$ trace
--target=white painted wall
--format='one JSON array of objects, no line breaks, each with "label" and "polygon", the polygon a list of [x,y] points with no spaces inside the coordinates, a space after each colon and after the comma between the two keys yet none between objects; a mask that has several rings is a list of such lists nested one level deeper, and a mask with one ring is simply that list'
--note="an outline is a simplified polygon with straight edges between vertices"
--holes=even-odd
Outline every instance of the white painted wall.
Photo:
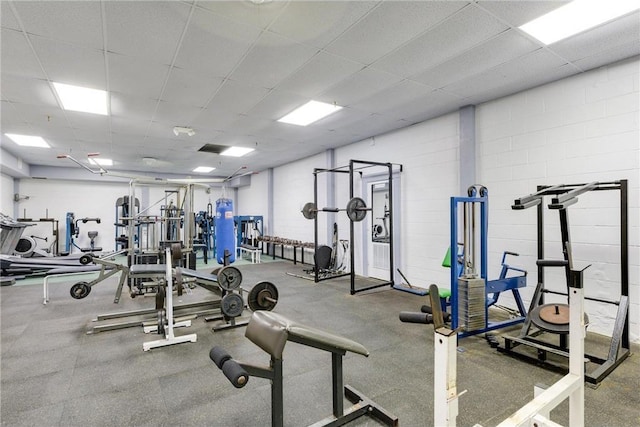
[{"label": "white painted wall", "polygon": [[238,200],[236,209],[237,215],[254,216],[263,216],[263,234],[269,235],[267,228],[269,214],[267,210],[268,202],[268,172],[266,171],[251,176],[251,186],[243,187],[238,188],[237,195]]},{"label": "white painted wall", "polygon": [[13,217],[14,215],[14,203],[13,199],[14,191],[14,182],[13,178],[9,176],[4,174],[0,174],[0,212],[8,216]]},{"label": "white painted wall", "polygon": [[[477,107],[478,180],[489,188],[490,210],[489,220],[490,278],[499,274],[499,258],[503,249],[518,252],[522,255],[511,260],[511,264],[524,266],[529,272],[528,287],[524,292],[525,300],[529,303],[537,281],[536,260],[536,220],[534,208],[524,211],[512,211],[510,206],[514,199],[536,191],[536,185],[568,184],[629,179],[629,204],[630,318],[632,339],[638,342],[640,323],[640,227],[639,188],[640,184],[639,85],[639,62],[636,58],[484,104]],[[573,245],[574,262],[579,265],[592,265],[585,273],[585,293],[589,296],[617,300],[620,292],[619,233],[619,193],[614,191],[588,193],[579,198],[579,203],[568,209]],[[617,307],[587,301],[586,310],[591,317],[590,331],[611,334]],[[547,245],[545,249],[547,258],[562,258],[561,250],[558,213],[545,211]],[[565,280],[560,269],[545,273],[545,281],[550,289],[561,290],[565,288]]]}]

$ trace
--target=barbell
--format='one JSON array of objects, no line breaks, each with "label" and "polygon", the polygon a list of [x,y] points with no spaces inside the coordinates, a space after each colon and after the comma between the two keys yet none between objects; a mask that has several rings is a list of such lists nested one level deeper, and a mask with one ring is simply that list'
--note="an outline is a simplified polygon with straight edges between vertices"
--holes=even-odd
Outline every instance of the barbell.
[{"label": "barbell", "polygon": [[373,208],[367,208],[366,203],[361,197],[352,197],[347,204],[346,208],[342,209],[333,207],[326,207],[319,209],[314,202],[309,202],[305,204],[301,212],[306,219],[315,219],[317,215],[317,212],[333,212],[346,211],[347,215],[351,221],[356,222],[362,221],[365,217],[367,211],[371,211]]}]

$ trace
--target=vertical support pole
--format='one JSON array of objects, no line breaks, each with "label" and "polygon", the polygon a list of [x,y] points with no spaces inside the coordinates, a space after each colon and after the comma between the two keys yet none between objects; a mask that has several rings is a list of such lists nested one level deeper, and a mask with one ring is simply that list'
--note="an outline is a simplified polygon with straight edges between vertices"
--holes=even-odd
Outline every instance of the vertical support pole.
[{"label": "vertical support pole", "polygon": [[165,263],[166,267],[165,282],[166,289],[165,294],[165,299],[166,315],[168,323],[167,327],[165,329],[165,337],[169,339],[174,339],[174,334],[173,301],[172,303],[173,294],[172,287],[173,289],[172,276],[172,258],[171,251],[168,246],[165,250]]},{"label": "vertical support pole", "polygon": [[583,280],[583,272],[574,270],[570,272],[571,277],[569,291],[570,330],[569,339],[570,352],[569,361],[569,373],[575,375],[579,376],[581,386],[572,392],[569,397],[569,424],[572,426],[584,426],[584,341],[586,334],[586,326],[584,323],[584,305]]},{"label": "vertical support pole", "polygon": [[344,406],[343,389],[344,391],[343,375],[342,354],[332,352],[332,391],[333,415],[337,418],[344,416]]},{"label": "vertical support pole", "polygon": [[272,422],[272,427],[283,427],[283,390],[282,359],[276,359],[272,357],[271,360],[271,368],[273,372],[272,386],[271,390]]},{"label": "vertical support pole", "polygon": [[[356,293],[355,288],[355,252],[354,247],[355,233],[354,222],[350,220],[350,294],[353,295]],[[354,169],[353,171],[354,161],[350,159],[349,166],[349,201],[354,197]]]},{"label": "vertical support pole", "polygon": [[[541,196],[541,202],[536,206],[537,220],[537,259],[540,260],[545,259],[544,256],[544,196]],[[538,283],[541,284],[541,290],[544,290],[544,266],[537,266]],[[537,305],[544,303],[544,292],[540,292],[538,301],[532,301],[531,310]],[[539,185],[537,188],[537,192],[543,191],[544,187]]]},{"label": "vertical support pole", "polygon": [[[393,204],[393,166],[391,163],[387,163],[388,171],[388,187],[389,209],[389,223],[388,227],[389,233],[389,267],[389,281],[391,286],[393,286],[395,282],[394,278],[395,272],[394,261],[395,255],[394,251],[393,214],[394,207]],[[370,215],[373,216],[373,210]]]},{"label": "vertical support pole", "polygon": [[[274,227],[274,171],[272,167],[267,170],[267,217],[266,232],[271,235],[273,235]],[[269,245],[267,243],[267,256],[268,254],[268,249]],[[265,230],[261,230],[264,236]]]},{"label": "vertical support pole", "polygon": [[451,197],[450,200],[450,274],[451,300],[451,309],[452,315],[451,317],[452,329],[457,329],[458,325],[458,277],[457,242],[458,238],[457,223],[458,216],[457,213],[457,201],[455,197]]},{"label": "vertical support pole", "polygon": [[[626,179],[620,181],[620,242],[621,286],[621,296],[629,296],[629,269],[628,246],[628,182]],[[622,336],[622,347],[628,349],[630,348],[629,339],[629,317],[627,312],[625,319]]]},{"label": "vertical support pole", "polygon": [[489,323],[489,314],[487,300],[486,286],[488,279],[488,193],[487,195],[488,190],[485,190],[485,194],[479,199],[480,219],[481,223],[480,228],[480,276],[484,281],[485,290],[484,295],[485,295],[484,316],[485,320],[484,327],[486,329]]},{"label": "vertical support pole", "polygon": [[452,333],[448,335],[440,333],[437,329],[434,335],[434,420],[433,425],[437,426],[452,427],[456,425],[456,420],[458,412],[458,406],[456,378],[457,369],[456,362],[457,333]]},{"label": "vertical support pole", "polygon": [[[316,256],[318,248],[318,212],[315,213],[314,220],[314,278],[315,283],[319,283],[319,276],[318,265]],[[318,171],[314,169],[314,204],[318,209]],[[275,253],[275,245],[274,247],[274,255]]]}]

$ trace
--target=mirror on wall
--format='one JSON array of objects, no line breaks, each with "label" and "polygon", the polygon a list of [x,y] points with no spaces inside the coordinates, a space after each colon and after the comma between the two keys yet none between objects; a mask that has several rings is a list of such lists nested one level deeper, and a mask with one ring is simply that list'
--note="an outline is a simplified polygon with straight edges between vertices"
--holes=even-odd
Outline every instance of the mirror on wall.
[{"label": "mirror on wall", "polygon": [[389,228],[389,193],[388,182],[372,184],[371,188],[372,194],[371,198],[372,202],[372,228],[371,233],[372,241],[378,243],[389,243],[390,239]]}]

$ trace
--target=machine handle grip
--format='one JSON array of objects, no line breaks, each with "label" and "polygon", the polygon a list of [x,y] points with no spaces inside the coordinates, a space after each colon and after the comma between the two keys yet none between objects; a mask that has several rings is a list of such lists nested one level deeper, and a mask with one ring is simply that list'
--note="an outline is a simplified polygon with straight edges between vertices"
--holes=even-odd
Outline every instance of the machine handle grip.
[{"label": "machine handle grip", "polygon": [[[432,314],[432,309],[431,307],[427,305],[423,305],[422,307],[421,305],[421,312],[424,313]],[[444,322],[450,322],[451,320],[451,313],[445,312],[443,312],[443,318]]]},{"label": "machine handle grip", "polygon": [[414,323],[429,324],[433,323],[433,315],[428,313],[414,312],[408,312],[404,311],[399,313],[399,321],[406,323]]},{"label": "machine handle grip", "polygon": [[563,267],[568,265],[568,261],[566,260],[537,260],[536,263],[539,266],[559,267]]}]

